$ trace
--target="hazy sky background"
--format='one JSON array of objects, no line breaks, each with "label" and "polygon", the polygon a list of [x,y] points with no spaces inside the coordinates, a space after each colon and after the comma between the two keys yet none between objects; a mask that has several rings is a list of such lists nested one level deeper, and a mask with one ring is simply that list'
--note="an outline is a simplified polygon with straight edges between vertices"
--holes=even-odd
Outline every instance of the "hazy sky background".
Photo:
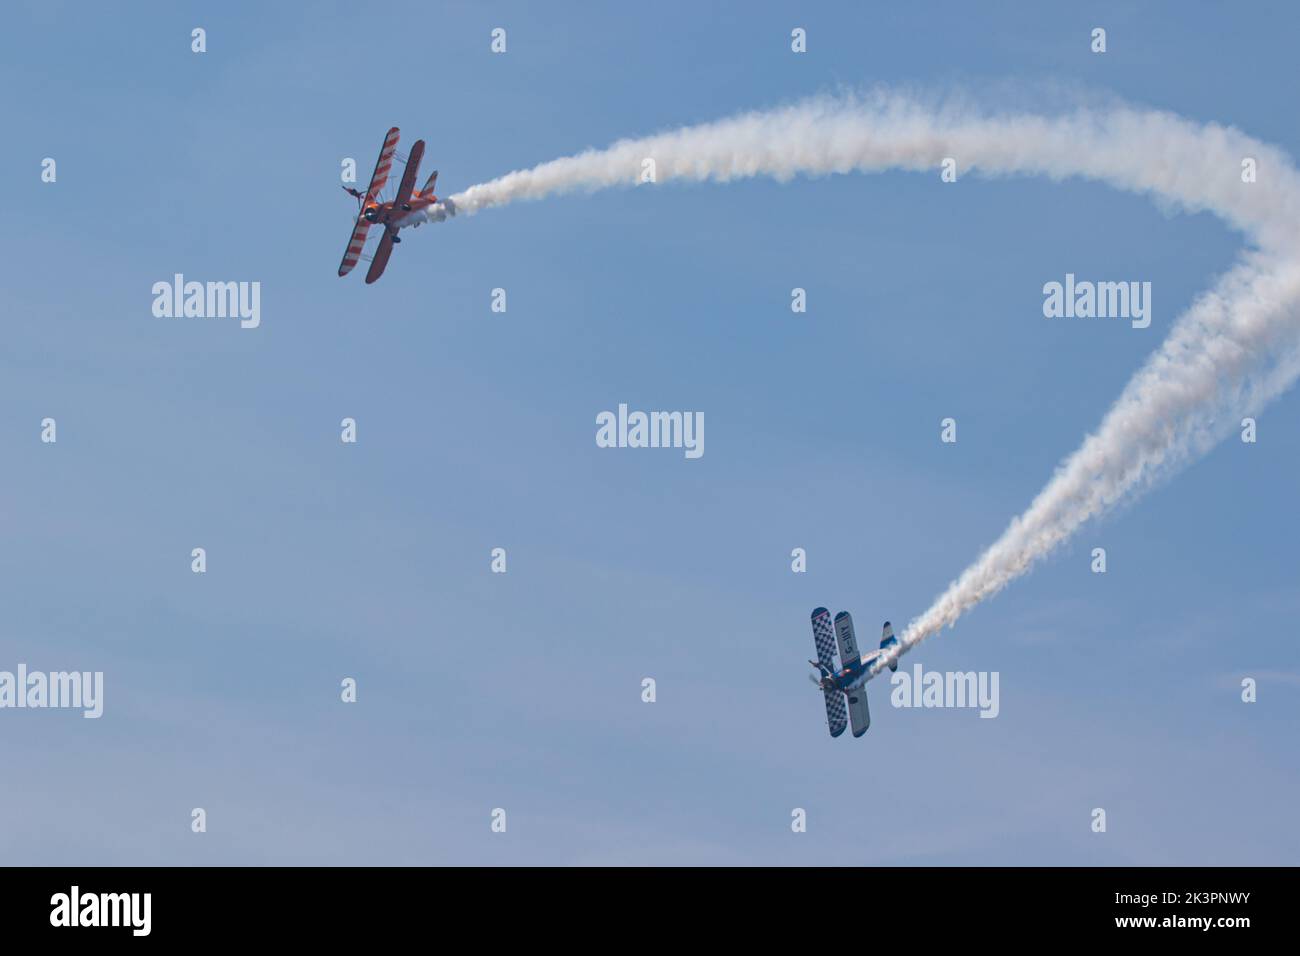
[{"label": "hazy sky background", "polygon": [[[863,740],[827,737],[821,699],[806,679],[812,607],[852,610],[864,645],[918,613],[1031,500],[1189,303],[1236,257],[1242,240],[1209,215],[1174,215],[1095,183],[899,174],[632,189],[510,207],[408,232],[378,285],[336,275],[356,205],[338,189],[340,160],[355,158],[364,184],[388,126],[424,140],[442,193],[611,140],[872,83],[977,92],[986,102],[1040,105],[1097,93],[1232,125],[1300,156],[1295,104],[1295,10],[1284,4],[1045,5],[747,4],[563,5],[484,3],[355,5],[40,4],[12,9],[0,44],[10,228],[2,235],[6,338],[0,388],[0,669],[104,670],[106,713],[0,710],[0,861],[30,864],[440,863],[1251,864],[1300,862],[1296,555],[1300,401],[1294,393],[1259,414],[1259,443],[1228,442],[1166,486],[1083,533],[1056,558],[906,657],[903,667],[1000,671],[1001,714],[890,708],[887,682],[871,684],[873,728]],[[1153,325],[1043,318],[1042,285],[1065,276],[1153,282]],[[706,454],[596,448],[595,414],[618,406],[705,412]],[[153,317],[151,286],[179,272],[191,279],[260,281],[262,323]],[[1259,678],[1259,703],[1239,702],[1241,674]],[[1089,53],[1091,27],[1107,27],[1109,53]],[[491,548],[508,548],[508,574],[489,573]],[[939,443],[942,417],[958,419],[958,444]],[[789,52],[792,27],[808,29],[808,54]],[[808,574],[790,573],[791,548],[808,549]],[[1094,546],[1108,549],[1109,573],[1089,573]],[[808,314],[790,313],[792,287],[808,289]],[[345,676],[359,681],[359,703],[338,701]],[[45,416],[58,419],[58,444],[38,441]],[[359,443],[339,442],[343,417],[358,420]],[[508,313],[489,311],[491,288],[507,288]],[[496,26],[508,30],[508,54],[488,52]],[[507,809],[508,833],[489,832],[492,808]],[[190,832],[191,808],[207,809],[208,833]],[[189,52],[193,27],[207,29],[207,54]],[[790,832],[793,807],[808,810],[808,833]],[[1108,833],[1090,832],[1092,808],[1107,809]],[[39,181],[45,156],[58,160],[58,183]],[[190,549],[202,546],[209,572],[191,574]],[[657,679],[658,703],[640,702],[645,676]]]}]

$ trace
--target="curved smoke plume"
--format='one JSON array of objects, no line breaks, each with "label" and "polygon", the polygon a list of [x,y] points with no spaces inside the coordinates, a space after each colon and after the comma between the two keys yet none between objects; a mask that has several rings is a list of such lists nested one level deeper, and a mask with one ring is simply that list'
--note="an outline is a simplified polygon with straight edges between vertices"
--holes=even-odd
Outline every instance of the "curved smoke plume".
[{"label": "curved smoke plume", "polygon": [[[1015,579],[1071,536],[1080,526],[1201,454],[1300,377],[1300,177],[1285,154],[1232,128],[1191,122],[1169,113],[1130,108],[1078,109],[1059,116],[988,113],[967,105],[930,105],[910,96],[878,92],[861,97],[823,98],[614,144],[516,171],[458,193],[428,213],[433,220],[572,191],[636,185],[646,159],[654,159],[655,180],[723,181],[764,175],[783,181],[798,175],[936,169],[945,158],[954,157],[963,173],[1092,178],[1188,211],[1210,211],[1244,234],[1249,246],[1238,263],[1176,320],[1167,339],[1134,376],[1094,432],[1066,459],[1026,510],[905,631],[897,648],[874,664],[874,673]],[[1242,164],[1246,156],[1255,160],[1260,180],[1243,183]]]}]

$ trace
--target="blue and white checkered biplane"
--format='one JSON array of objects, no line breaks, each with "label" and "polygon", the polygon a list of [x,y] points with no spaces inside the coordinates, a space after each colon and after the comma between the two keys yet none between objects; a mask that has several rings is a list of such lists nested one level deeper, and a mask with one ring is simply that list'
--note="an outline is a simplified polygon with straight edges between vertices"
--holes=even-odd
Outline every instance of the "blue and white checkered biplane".
[{"label": "blue and white checkered biplane", "polygon": [[[820,606],[812,612],[812,626],[818,660],[808,662],[818,670],[820,677],[810,677],[823,693],[829,730],[832,737],[839,737],[851,721],[854,737],[861,737],[871,725],[865,686],[872,676],[872,666],[880,655],[899,644],[889,621],[884,623],[879,648],[864,656],[859,653],[851,615],[843,610],[832,621],[829,610]],[[896,658],[889,662],[890,671],[897,669]],[[835,658],[837,645],[841,665],[837,668]]]}]

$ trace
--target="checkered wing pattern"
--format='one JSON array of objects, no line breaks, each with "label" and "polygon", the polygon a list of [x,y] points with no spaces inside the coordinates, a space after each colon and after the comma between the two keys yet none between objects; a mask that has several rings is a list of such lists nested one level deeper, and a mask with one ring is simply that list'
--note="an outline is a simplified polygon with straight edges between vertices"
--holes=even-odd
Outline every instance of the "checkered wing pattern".
[{"label": "checkered wing pattern", "polygon": [[835,654],[835,640],[834,631],[830,614],[826,608],[817,608],[812,614],[812,625],[818,661],[825,670],[833,671],[837,669]]},{"label": "checkered wing pattern", "polygon": [[838,690],[827,689],[823,691],[829,731],[832,737],[838,737],[845,731],[847,724],[846,710],[842,692]]},{"label": "checkered wing pattern", "polygon": [[[822,667],[832,672],[836,669],[835,660],[835,636],[831,617],[827,608],[818,608],[812,612],[812,625],[818,660]],[[845,731],[848,721],[842,692],[832,689],[823,689],[829,731],[832,737],[837,737]]]}]

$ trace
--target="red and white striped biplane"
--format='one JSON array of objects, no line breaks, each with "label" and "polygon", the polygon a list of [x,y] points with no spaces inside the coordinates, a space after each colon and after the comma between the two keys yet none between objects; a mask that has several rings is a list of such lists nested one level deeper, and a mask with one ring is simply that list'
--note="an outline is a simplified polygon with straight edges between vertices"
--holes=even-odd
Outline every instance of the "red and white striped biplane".
[{"label": "red and white striped biplane", "polygon": [[[423,139],[414,143],[405,162],[405,169],[396,194],[391,201],[384,201],[381,196],[396,156],[400,130],[395,126],[387,132],[369,187],[364,193],[344,185],[343,189],[359,201],[358,215],[343,259],[338,271],[339,276],[347,275],[361,258],[368,258],[371,264],[365,279],[367,284],[375,282],[384,272],[394,244],[400,242],[399,229],[409,226],[417,226],[427,220],[423,211],[438,201],[434,191],[438,172],[434,171],[420,191],[412,192],[425,146]],[[373,256],[363,256],[363,248],[371,225],[381,225],[384,231]]]}]

